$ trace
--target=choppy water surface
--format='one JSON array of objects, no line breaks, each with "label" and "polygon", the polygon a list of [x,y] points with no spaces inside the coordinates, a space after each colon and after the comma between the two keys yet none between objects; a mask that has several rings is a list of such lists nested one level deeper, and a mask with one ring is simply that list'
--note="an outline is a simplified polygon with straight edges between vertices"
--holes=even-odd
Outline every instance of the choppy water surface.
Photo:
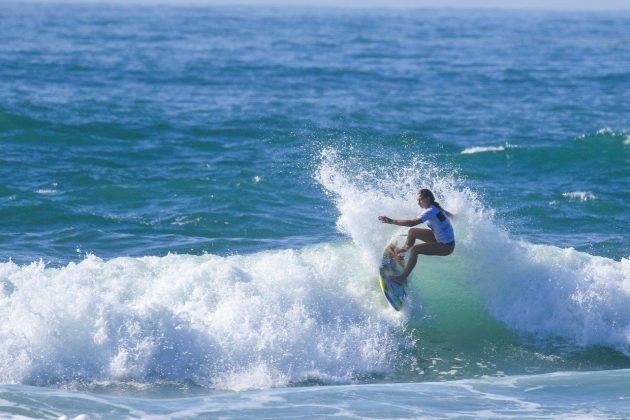
[{"label": "choppy water surface", "polygon": [[[630,357],[630,267],[628,245],[630,202],[629,60],[630,14],[414,10],[410,11],[253,8],[87,6],[2,3],[0,7],[0,379],[0,413],[52,417],[67,415],[314,416],[479,416],[628,416]],[[431,188],[455,217],[457,251],[447,258],[421,258],[411,284],[411,301],[402,315],[387,307],[375,278],[383,245],[405,230],[377,223],[378,214],[407,218],[418,213],[413,194],[420,187]]]}]

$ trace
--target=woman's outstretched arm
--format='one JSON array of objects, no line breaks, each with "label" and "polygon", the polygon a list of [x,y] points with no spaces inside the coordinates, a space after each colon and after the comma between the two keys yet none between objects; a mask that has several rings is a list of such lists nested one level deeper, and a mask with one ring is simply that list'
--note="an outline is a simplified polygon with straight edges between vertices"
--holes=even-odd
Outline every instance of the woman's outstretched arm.
[{"label": "woman's outstretched arm", "polygon": [[404,226],[411,227],[415,226],[421,223],[420,219],[400,220],[392,219],[386,216],[379,216],[378,219],[383,223],[392,224],[400,226]]}]

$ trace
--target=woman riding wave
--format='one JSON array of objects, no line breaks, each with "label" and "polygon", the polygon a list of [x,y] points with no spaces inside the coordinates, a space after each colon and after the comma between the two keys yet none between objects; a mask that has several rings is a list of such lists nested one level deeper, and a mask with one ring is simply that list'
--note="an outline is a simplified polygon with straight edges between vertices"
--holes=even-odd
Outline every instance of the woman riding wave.
[{"label": "woman riding wave", "polygon": [[[416,219],[404,220],[395,220],[385,216],[378,216],[379,220],[384,223],[410,227],[404,247],[400,249],[400,252],[410,251],[407,263],[403,272],[400,276],[392,276],[393,280],[401,284],[406,283],[407,278],[416,265],[419,254],[425,255],[446,256],[451,254],[455,247],[455,238],[453,228],[449,219],[455,216],[442,208],[439,203],[435,201],[435,195],[428,189],[422,189],[415,195],[419,205],[423,210]],[[425,222],[430,229],[412,227]],[[424,242],[414,246],[416,239]]]}]

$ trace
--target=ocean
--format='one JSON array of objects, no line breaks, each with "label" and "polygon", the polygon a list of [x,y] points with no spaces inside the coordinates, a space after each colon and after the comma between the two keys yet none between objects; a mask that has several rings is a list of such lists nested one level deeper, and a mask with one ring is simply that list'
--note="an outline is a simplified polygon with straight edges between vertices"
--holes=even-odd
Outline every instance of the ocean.
[{"label": "ocean", "polygon": [[[8,2],[0,4],[0,417],[85,418],[291,418],[336,416],[343,418],[630,418],[630,12],[356,9],[28,4]],[[455,215],[456,250],[448,257],[420,257],[409,283],[409,302],[400,314],[388,307],[377,282],[382,248],[405,228],[380,223],[376,217],[413,218],[420,212],[414,198],[419,188],[430,188],[443,206]]]}]

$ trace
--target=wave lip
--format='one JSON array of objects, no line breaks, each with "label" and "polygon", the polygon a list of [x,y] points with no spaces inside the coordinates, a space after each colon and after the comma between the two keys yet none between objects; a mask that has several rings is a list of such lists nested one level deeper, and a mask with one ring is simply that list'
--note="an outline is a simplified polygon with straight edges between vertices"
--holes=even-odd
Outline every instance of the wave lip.
[{"label": "wave lip", "polygon": [[513,145],[508,144],[501,146],[480,146],[468,147],[461,151],[461,154],[472,154],[492,152],[499,152],[507,150],[505,149],[517,148]]},{"label": "wave lip", "polygon": [[626,145],[630,144],[630,133],[626,130],[614,130],[610,127],[606,127],[598,130],[594,133],[588,133],[582,134],[576,137],[576,140],[581,142],[584,141],[597,141],[608,140],[617,143],[621,139],[623,144]]},{"label": "wave lip", "polygon": [[562,193],[562,196],[570,200],[571,201],[579,201],[583,202],[590,201],[597,199],[597,198],[592,192],[586,191],[574,191],[572,192],[568,192]]}]

